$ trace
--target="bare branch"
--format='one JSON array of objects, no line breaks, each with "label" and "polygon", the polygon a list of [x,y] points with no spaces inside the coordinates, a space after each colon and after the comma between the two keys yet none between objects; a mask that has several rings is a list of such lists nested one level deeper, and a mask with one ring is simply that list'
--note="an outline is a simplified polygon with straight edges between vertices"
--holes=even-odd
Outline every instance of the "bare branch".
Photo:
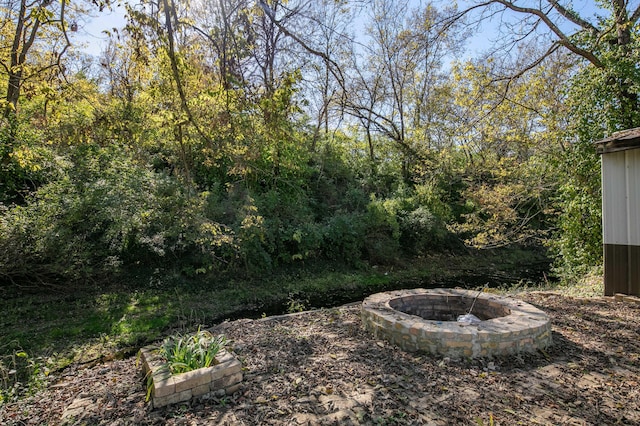
[{"label": "bare branch", "polygon": [[505,78],[496,79],[493,81],[508,80],[514,80],[520,77],[529,71],[533,69],[539,65],[547,58],[556,51],[557,51],[560,46],[559,42],[553,44],[547,51],[534,61],[528,65],[521,69],[516,73],[510,76]]},{"label": "bare branch", "polygon": [[519,13],[536,16],[559,38],[558,43],[574,53],[586,59],[598,68],[605,68],[604,64],[591,52],[581,48],[574,44],[569,38],[550,18],[544,11],[535,8],[523,7],[517,6],[508,0],[493,0],[493,2],[501,4],[506,8]]},{"label": "bare branch", "polygon": [[[401,130],[392,120],[376,111],[371,107],[360,105],[348,104],[346,113],[354,117],[372,124],[377,130],[395,142],[406,152],[417,158],[422,158],[422,154],[413,148],[403,140]],[[366,116],[363,112],[367,112]]]},{"label": "bare branch", "polygon": [[640,4],[632,14],[629,20],[631,22],[629,23],[634,23],[638,21],[639,18],[640,20]]},{"label": "bare branch", "polygon": [[329,69],[331,73],[336,79],[342,88],[344,88],[344,77],[340,67],[336,62],[323,52],[317,50],[308,45],[305,41],[287,29],[280,21],[276,19],[274,11],[264,0],[260,0],[259,3],[265,14],[269,19],[272,22],[287,36],[291,38],[295,41],[307,51],[315,56],[322,58],[326,63],[332,65]]},{"label": "bare branch", "polygon": [[65,40],[65,45],[61,51],[57,54],[56,63],[52,65],[54,66],[60,67],[61,58],[69,48],[71,46],[71,42],[68,35],[65,25],[65,13],[66,1],[61,1],[61,7],[59,16],[59,20],[61,27],[63,36]]},{"label": "bare branch", "polygon": [[570,21],[579,26],[594,33],[598,32],[598,29],[590,23],[582,18],[573,11],[567,9],[563,6],[556,0],[548,0],[551,5],[563,16]]},{"label": "bare branch", "polygon": [[482,8],[487,7],[494,3],[494,0],[491,0],[475,5],[463,10],[444,20],[442,27],[442,32],[445,33],[454,25],[463,18],[467,15],[474,11],[474,10]]},{"label": "bare branch", "polygon": [[[559,44],[574,53],[580,56],[599,68],[604,68],[604,65],[598,57],[591,52],[581,48],[571,41],[570,37],[549,17],[548,13],[540,8],[523,7],[515,5],[512,0],[488,0],[469,7],[455,14],[443,23],[443,30],[447,29],[461,19],[479,9],[487,8],[495,4],[500,5],[504,7],[503,12],[507,9],[518,13],[537,17],[558,39],[555,44]],[[556,11],[561,14],[564,18],[586,30],[596,33],[600,32],[596,27],[576,14],[560,5],[557,0],[547,0]],[[633,15],[632,22],[640,18],[640,5]],[[478,22],[488,18],[484,16],[478,19]],[[497,12],[490,16],[494,16]]]},{"label": "bare branch", "polygon": [[195,119],[189,106],[182,82],[176,56],[176,52],[174,42],[173,18],[177,17],[173,0],[170,0],[172,4],[169,4],[169,0],[163,0],[165,16],[165,23],[167,32],[168,46],[168,54],[174,79],[181,103],[182,108],[187,117],[188,121],[193,125],[200,136],[208,143],[213,143],[210,139],[203,131]]}]

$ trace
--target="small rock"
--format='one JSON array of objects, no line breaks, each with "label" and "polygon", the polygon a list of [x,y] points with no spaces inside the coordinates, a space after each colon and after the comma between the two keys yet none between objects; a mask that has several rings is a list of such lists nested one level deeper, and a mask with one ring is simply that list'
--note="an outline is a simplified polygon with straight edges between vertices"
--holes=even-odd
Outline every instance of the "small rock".
[{"label": "small rock", "polygon": [[261,396],[260,396],[256,398],[254,402],[257,404],[264,404],[268,403],[268,401],[265,397]]}]

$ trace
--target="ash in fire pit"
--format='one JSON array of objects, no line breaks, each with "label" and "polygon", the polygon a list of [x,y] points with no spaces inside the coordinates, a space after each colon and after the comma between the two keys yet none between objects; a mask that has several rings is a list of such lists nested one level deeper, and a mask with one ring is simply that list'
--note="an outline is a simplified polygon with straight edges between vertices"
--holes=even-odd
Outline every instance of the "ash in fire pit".
[{"label": "ash in fire pit", "polygon": [[409,351],[420,351],[444,356],[459,357],[481,357],[522,352],[531,352],[551,346],[551,325],[547,315],[530,304],[521,301],[475,291],[455,289],[415,289],[374,294],[365,299],[362,306],[362,317],[365,327],[376,335]]}]

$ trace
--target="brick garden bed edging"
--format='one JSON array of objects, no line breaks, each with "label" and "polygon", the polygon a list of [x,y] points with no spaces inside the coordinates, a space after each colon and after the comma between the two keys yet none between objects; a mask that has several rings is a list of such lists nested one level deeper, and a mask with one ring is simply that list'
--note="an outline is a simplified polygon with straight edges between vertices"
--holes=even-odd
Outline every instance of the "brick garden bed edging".
[{"label": "brick garden bed edging", "polygon": [[[405,350],[424,352],[447,357],[460,358],[488,357],[523,352],[531,352],[548,347],[552,344],[551,325],[548,315],[532,305],[522,301],[476,291],[456,289],[415,289],[378,293],[370,296],[363,301],[361,315],[364,327],[376,336],[396,345]],[[478,324],[461,323],[454,320],[432,319],[424,319],[437,317],[448,309],[457,315],[467,313],[459,309],[468,310],[474,300],[479,311],[486,317]]]},{"label": "brick garden bed edging", "polygon": [[222,350],[216,357],[216,365],[175,375],[171,375],[162,359],[157,353],[157,347],[147,346],[139,351],[145,374],[150,374],[152,382],[151,386],[151,396],[153,407],[156,408],[188,400],[194,397],[199,397],[212,393],[220,396],[233,394],[240,388],[243,377],[241,363],[229,352]]}]

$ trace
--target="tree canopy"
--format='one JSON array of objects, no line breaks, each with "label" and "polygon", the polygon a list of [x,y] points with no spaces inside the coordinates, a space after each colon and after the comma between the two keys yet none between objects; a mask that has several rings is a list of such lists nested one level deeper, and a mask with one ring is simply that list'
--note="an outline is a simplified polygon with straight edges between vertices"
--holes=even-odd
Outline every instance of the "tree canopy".
[{"label": "tree canopy", "polygon": [[[252,274],[315,263],[341,262],[355,267],[397,263],[401,258],[437,251],[522,245],[549,248],[559,272],[583,271],[600,263],[598,159],[590,143],[616,130],[640,126],[638,51],[640,5],[618,1],[587,3],[589,14],[556,0],[544,2],[493,0],[450,5],[409,1],[259,0],[138,1],[126,4],[127,25],[113,31],[99,58],[85,55],[69,36],[78,18],[111,7],[108,1],[7,0],[1,3],[0,64],[3,115],[0,138],[0,279],[3,283],[49,285],[88,278],[108,279],[132,268],[168,269],[189,277],[230,273]],[[486,37],[497,41],[481,52],[468,52],[467,40],[490,20],[499,33]]]}]

